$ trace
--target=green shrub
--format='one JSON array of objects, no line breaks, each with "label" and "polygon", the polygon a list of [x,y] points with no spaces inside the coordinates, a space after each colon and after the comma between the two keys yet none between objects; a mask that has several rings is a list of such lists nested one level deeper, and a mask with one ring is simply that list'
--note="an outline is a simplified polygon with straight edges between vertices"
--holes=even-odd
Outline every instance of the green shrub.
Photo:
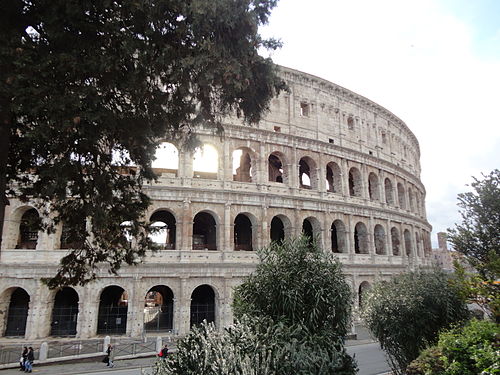
[{"label": "green shrub", "polygon": [[216,330],[212,324],[203,324],[191,331],[189,335],[179,341],[177,347],[177,353],[168,357],[166,361],[158,360],[154,369],[154,375],[291,375],[354,375],[356,371],[356,366],[353,360],[343,349],[339,351],[334,347],[312,337],[302,328],[297,327],[291,328],[280,323],[276,324],[268,320],[251,321],[243,316],[242,321],[222,331]]},{"label": "green shrub", "polygon": [[481,374],[485,375],[500,374],[500,326],[494,322],[486,321],[480,321],[474,319],[464,327],[459,327],[446,332],[442,333],[439,338],[438,346],[443,353],[446,370],[445,375]]},{"label": "green shrub", "polygon": [[411,362],[406,369],[406,375],[445,375],[444,360],[442,352],[439,348],[434,346],[430,348],[426,349],[420,354],[418,358]]},{"label": "green shrub", "polygon": [[371,290],[367,292],[362,308],[362,316],[371,332],[379,341],[383,349],[387,353],[392,370],[396,374],[404,374],[406,369],[410,362],[417,358],[420,352],[437,341],[439,331],[448,327],[452,324],[468,318],[468,312],[464,301],[456,288],[450,281],[450,276],[439,271],[419,272],[401,274],[389,280],[376,283]]},{"label": "green shrub", "polygon": [[354,375],[357,371],[355,362],[345,351],[344,340],[349,328],[351,309],[351,292],[343,274],[339,262],[319,249],[306,238],[300,238],[273,244],[259,252],[261,262],[254,273],[245,280],[235,291],[234,309],[238,322],[231,327],[218,331],[211,325],[205,324],[193,329],[190,334],[178,342],[178,352],[165,361],[158,361],[154,375]]},{"label": "green shrub", "polygon": [[349,285],[345,279],[340,262],[330,254],[325,253],[314,244],[306,237],[288,240],[279,243],[274,242],[268,247],[260,251],[261,262],[254,273],[247,278],[235,291],[235,298],[233,307],[236,318],[246,315],[257,317],[266,317],[276,322],[283,322],[288,326],[300,325],[306,327],[310,334],[318,336],[327,335],[330,342],[343,343],[345,337],[349,331],[352,306],[352,294]]}]

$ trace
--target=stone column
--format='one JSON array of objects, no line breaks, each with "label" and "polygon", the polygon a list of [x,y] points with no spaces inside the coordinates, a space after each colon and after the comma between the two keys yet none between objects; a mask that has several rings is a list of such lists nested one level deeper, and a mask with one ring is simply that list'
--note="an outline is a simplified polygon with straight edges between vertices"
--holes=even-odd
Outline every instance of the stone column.
[{"label": "stone column", "polygon": [[349,256],[349,260],[352,262],[354,259],[355,254],[354,237],[354,228],[355,224],[354,222],[353,215],[349,213],[348,218],[348,219],[346,223],[346,244]]},{"label": "stone column", "polygon": [[225,203],[224,210],[224,219],[223,217],[224,222],[220,231],[224,241],[219,241],[222,243],[222,247],[221,251],[229,251],[234,250],[234,241],[230,240],[232,239],[231,234],[234,236],[234,226],[231,221],[231,203]]},{"label": "stone column", "polygon": [[258,184],[266,184],[268,181],[268,165],[267,167],[268,159],[268,153],[266,152],[265,145],[261,140],[259,143],[259,156],[258,163],[255,164],[258,165],[257,171],[255,172],[256,182]]},{"label": "stone column", "polygon": [[259,232],[259,226],[256,227],[258,239],[258,245],[261,249],[262,248],[266,246],[269,245],[270,241],[270,234],[271,218],[268,218],[268,210],[267,212],[268,207],[266,205],[262,205],[261,208],[261,223],[260,227],[261,229]]},{"label": "stone column", "polygon": [[129,294],[128,316],[127,327],[127,332],[130,332],[130,337],[142,337],[144,330],[144,312],[145,298],[147,291],[143,290],[142,276],[138,276],[134,278],[131,289],[132,291],[131,295]]},{"label": "stone column", "polygon": [[373,216],[370,216],[368,222],[368,226],[367,230],[368,234],[368,252],[371,256],[372,262],[375,262],[375,254],[374,233],[374,221]]},{"label": "stone column", "polygon": [[341,166],[342,188],[342,194],[347,197],[351,196],[350,195],[349,190],[349,166],[346,159],[341,159]]},{"label": "stone column", "polygon": [[180,297],[178,301],[178,310],[176,314],[176,326],[178,330],[178,334],[182,336],[187,334],[190,329],[190,310],[191,298],[190,291],[188,285],[189,279],[185,278],[181,278]]},{"label": "stone column", "polygon": [[178,225],[180,228],[180,237],[178,241],[178,246],[177,244],[179,250],[192,250],[192,238],[193,216],[191,204],[190,200],[186,198],[183,202],[182,215]]},{"label": "stone column", "polygon": [[30,297],[28,314],[25,337],[29,340],[44,338],[50,335],[51,327],[51,321],[54,296],[45,286],[38,282],[36,287],[36,291],[34,295]]}]

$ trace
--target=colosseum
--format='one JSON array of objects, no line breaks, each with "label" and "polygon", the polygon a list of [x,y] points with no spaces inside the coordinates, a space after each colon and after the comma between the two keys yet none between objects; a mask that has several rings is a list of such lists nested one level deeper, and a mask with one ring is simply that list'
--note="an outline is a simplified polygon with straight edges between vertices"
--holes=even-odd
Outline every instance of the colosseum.
[{"label": "colosseum", "polygon": [[65,336],[85,339],[103,335],[121,335],[127,337],[164,334],[182,335],[205,318],[221,328],[234,322],[231,307],[233,288],[255,269],[258,258],[255,251],[271,242],[303,233],[316,238],[323,251],[333,253],[339,258],[359,304],[364,290],[376,279],[383,279],[406,270],[430,266],[430,226],[426,219],[424,186],[420,180],[420,153],[418,141],[406,124],[388,110],[360,95],[318,77],[282,67],[281,73],[291,90],[272,100],[270,113],[256,126],[249,127],[234,119],[226,118],[222,137],[200,128],[199,139],[204,143],[201,152],[187,152],[168,143],[162,145],[155,166],[161,176],[158,181],[145,187],[153,202],[147,215],[159,231],[153,238],[162,250],[150,253],[140,266],[122,268],[117,277],[103,271],[98,280],[84,287],[68,287],[53,291],[42,284],[41,279],[55,274],[59,257],[75,245],[60,226],[52,235],[34,230],[30,224],[39,214],[33,206],[12,199],[7,209],[0,259],[0,333],[4,339],[14,337],[31,340]]}]

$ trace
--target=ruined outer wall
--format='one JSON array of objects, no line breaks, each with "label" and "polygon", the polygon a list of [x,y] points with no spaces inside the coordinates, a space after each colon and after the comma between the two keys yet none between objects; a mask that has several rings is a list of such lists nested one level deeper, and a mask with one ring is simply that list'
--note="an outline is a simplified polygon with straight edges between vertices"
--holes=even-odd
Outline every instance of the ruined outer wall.
[{"label": "ruined outer wall", "polygon": [[[142,336],[144,316],[144,296],[154,285],[167,285],[174,294],[174,328],[176,333],[185,334],[189,329],[191,292],[199,285],[208,284],[214,289],[216,298],[216,325],[223,326],[232,323],[232,288],[255,268],[257,257],[253,251],[235,251],[234,246],[234,220],[238,214],[244,214],[251,220],[253,248],[260,248],[270,243],[270,227],[272,219],[277,216],[283,221],[287,237],[300,235],[304,220],[308,219],[323,251],[332,252],[331,223],[341,222],[343,228],[338,234],[344,250],[336,254],[345,266],[345,271],[355,293],[378,278],[387,278],[404,270],[430,265],[430,230],[425,211],[425,190],[420,180],[419,145],[414,135],[402,121],[387,110],[363,97],[325,80],[287,68],[282,68],[283,77],[288,81],[291,90],[272,101],[270,112],[258,126],[250,127],[231,117],[225,121],[223,138],[201,130],[199,138],[217,148],[219,157],[217,175],[210,179],[193,177],[192,153],[179,150],[179,167],[177,171],[164,173],[157,182],[145,187],[153,202],[147,216],[161,209],[170,211],[176,218],[177,241],[174,249],[149,254],[143,265],[123,268],[117,278],[103,271],[99,280],[87,286],[75,288],[79,296],[77,338],[95,337],[100,293],[107,285],[119,285],[128,292],[128,313],[127,336]],[[53,234],[39,233],[36,250],[15,249],[21,215],[28,207],[14,200],[7,209],[0,263],[0,310],[5,313],[13,287],[23,287],[31,297],[26,336],[30,339],[47,337],[49,331],[54,294],[41,284],[40,278],[53,275],[64,250],[60,250],[60,229]],[[193,218],[198,212],[208,212],[215,218],[217,235],[217,251],[192,250]],[[240,147],[251,156],[251,182],[234,181],[232,166],[232,152]],[[283,183],[269,181],[268,157],[272,154],[280,155],[283,165]],[[338,168],[336,191],[327,191],[326,166],[335,164]],[[300,185],[299,161],[306,160],[310,168],[311,186]],[[366,229],[362,253],[355,252],[355,233],[358,223]],[[350,181],[349,171],[357,171],[356,181]],[[397,239],[390,234],[393,227],[398,234]],[[392,189],[388,191],[387,179]]]}]

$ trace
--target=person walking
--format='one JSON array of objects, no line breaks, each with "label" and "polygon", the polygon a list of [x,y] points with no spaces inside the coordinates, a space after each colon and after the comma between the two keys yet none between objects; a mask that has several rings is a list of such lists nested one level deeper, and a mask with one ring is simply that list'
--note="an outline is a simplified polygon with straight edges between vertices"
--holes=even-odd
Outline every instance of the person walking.
[{"label": "person walking", "polygon": [[34,359],[34,351],[32,347],[30,346],[28,349],[27,355],[27,359],[25,363],[25,372],[31,373],[32,371]]},{"label": "person walking", "polygon": [[114,362],[113,364],[114,358],[114,347],[110,344],[108,344],[107,353],[108,358],[108,362],[107,366],[113,368],[114,366]]},{"label": "person walking", "polygon": [[24,347],[21,355],[20,362],[20,371],[25,371],[25,364],[27,359],[28,349],[25,345]]}]

